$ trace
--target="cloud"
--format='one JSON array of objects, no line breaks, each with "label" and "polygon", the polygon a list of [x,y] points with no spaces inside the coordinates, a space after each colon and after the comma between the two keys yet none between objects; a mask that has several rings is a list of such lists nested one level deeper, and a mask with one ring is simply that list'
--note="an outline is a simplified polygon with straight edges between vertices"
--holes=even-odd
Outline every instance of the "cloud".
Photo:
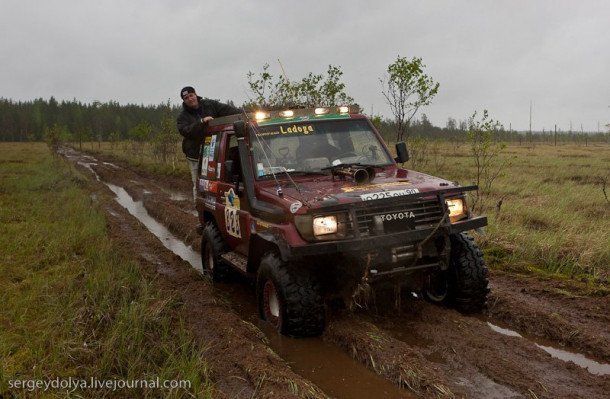
[{"label": "cloud", "polygon": [[530,101],[533,105],[533,129],[550,129],[557,123],[564,131],[571,125],[594,131],[610,121],[610,84],[606,78],[610,65],[610,37],[607,26],[610,2],[589,0],[577,2],[562,0],[525,1],[443,0],[432,2],[393,0],[376,3],[358,0],[347,3],[316,0],[305,2],[272,0],[263,2],[240,1],[112,1],[97,2],[70,0],[40,2],[4,0],[0,23],[0,51],[5,55],[0,66],[0,96],[22,101],[53,96],[58,100],[109,101],[144,104],[179,103],[178,92],[183,85],[192,85],[208,97],[241,103],[248,98],[247,72],[259,73],[267,62],[273,74],[281,74],[280,61],[290,79],[299,80],[309,72],[324,73],[329,65],[340,66],[348,93],[368,111],[392,117],[383,99],[379,79],[397,56],[422,57],[427,72],[441,87],[432,105],[421,110],[434,124],[443,126],[449,117],[463,121],[475,111],[489,110],[493,118],[518,130],[528,129]]}]

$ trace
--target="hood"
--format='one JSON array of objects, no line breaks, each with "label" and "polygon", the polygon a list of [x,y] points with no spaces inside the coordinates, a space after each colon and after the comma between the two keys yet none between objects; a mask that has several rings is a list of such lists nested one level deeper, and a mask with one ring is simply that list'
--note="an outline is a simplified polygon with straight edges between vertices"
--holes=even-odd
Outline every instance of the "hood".
[{"label": "hood", "polygon": [[[343,179],[337,177],[333,179],[331,175],[326,176],[312,175],[293,177],[292,181],[285,179],[280,180],[280,185],[283,195],[283,202],[298,202],[308,204],[313,208],[347,203],[369,201],[379,199],[458,187],[458,184],[440,178],[417,172],[409,171],[405,177],[398,178],[396,169],[378,173],[372,182],[358,185],[350,176]],[[265,182],[265,184],[259,185],[260,193],[269,198],[275,197],[279,198],[277,194],[278,188],[276,182]]]}]

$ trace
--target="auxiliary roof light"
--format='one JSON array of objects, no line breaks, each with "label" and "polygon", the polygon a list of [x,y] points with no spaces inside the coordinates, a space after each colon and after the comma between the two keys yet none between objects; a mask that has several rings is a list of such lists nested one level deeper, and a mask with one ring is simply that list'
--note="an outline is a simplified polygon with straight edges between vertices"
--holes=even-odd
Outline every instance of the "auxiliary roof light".
[{"label": "auxiliary roof light", "polygon": [[288,118],[289,117],[293,117],[294,115],[294,111],[292,110],[283,110],[285,111],[280,111],[279,114],[282,117]]},{"label": "auxiliary roof light", "polygon": [[325,107],[318,107],[320,108],[315,108],[314,113],[317,115],[323,115],[328,113],[329,111],[329,109]]},{"label": "auxiliary roof light", "polygon": [[257,111],[255,114],[255,119],[258,120],[268,119],[270,117],[270,113],[261,111]]},{"label": "auxiliary roof light", "polygon": [[347,106],[340,106],[339,109],[339,113],[349,113],[349,107]]}]

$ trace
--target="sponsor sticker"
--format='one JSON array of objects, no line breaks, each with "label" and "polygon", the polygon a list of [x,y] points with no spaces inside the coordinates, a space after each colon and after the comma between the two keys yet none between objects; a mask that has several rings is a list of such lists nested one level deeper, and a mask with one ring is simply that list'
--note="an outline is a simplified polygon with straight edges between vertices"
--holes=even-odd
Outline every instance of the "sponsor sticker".
[{"label": "sponsor sticker", "polygon": [[216,209],[216,199],[214,196],[210,196],[208,195],[204,197],[204,206],[209,209],[214,210]]},{"label": "sponsor sticker", "polygon": [[368,185],[361,185],[359,186],[345,187],[341,189],[346,192],[365,190],[374,189],[378,188],[379,189],[383,189],[387,187],[397,186],[397,185],[401,186],[411,184],[407,182],[391,182],[389,183],[374,184]]},{"label": "sponsor sticker", "polygon": [[300,202],[295,202],[290,205],[290,212],[293,214],[297,212],[302,206],[303,204]]},{"label": "sponsor sticker", "polygon": [[265,230],[271,228],[271,224],[268,223],[260,220],[257,220],[256,222],[256,226],[257,226],[259,230]]},{"label": "sponsor sticker", "polygon": [[205,146],[203,149],[203,153],[201,166],[200,175],[202,175],[207,176],[208,162],[208,158],[207,154],[209,150],[209,146]]},{"label": "sponsor sticker", "polygon": [[[216,143],[216,135],[214,135],[213,137],[212,135],[210,142],[210,146],[208,154],[208,157],[210,161],[214,160],[214,155]],[[206,141],[207,143],[207,139],[206,137]]]}]

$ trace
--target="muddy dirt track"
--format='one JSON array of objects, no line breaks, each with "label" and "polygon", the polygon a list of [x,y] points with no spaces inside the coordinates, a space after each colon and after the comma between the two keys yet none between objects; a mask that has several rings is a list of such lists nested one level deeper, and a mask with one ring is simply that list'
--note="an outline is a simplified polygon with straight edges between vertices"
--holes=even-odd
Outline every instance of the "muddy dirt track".
[{"label": "muddy dirt track", "polygon": [[[543,279],[525,275],[512,275],[490,271],[489,312],[480,316],[464,316],[452,310],[429,304],[411,295],[402,294],[400,311],[396,311],[394,297],[384,296],[368,307],[332,311],[322,339],[324,343],[345,353],[400,389],[379,392],[378,397],[477,398],[610,398],[610,296],[586,287],[583,283],[565,280]],[[93,201],[107,213],[111,234],[130,252],[136,255],[143,267],[157,275],[160,286],[181,298],[187,311],[187,319],[196,338],[209,344],[208,357],[216,389],[215,397],[333,397],[333,392],[324,391],[308,378],[296,373],[292,363],[283,359],[269,348],[269,339],[261,329],[256,315],[236,309],[242,299],[221,291],[183,260],[168,250],[141,224],[113,199],[114,195],[103,182],[122,187],[137,201],[141,201],[151,216],[163,224],[177,237],[198,251],[201,243],[195,229],[197,222],[190,196],[189,176],[171,179],[152,176],[114,160],[103,160],[71,152],[68,158],[89,176]],[[244,292],[255,301],[251,285],[246,282],[237,282],[231,290]],[[354,392],[349,397],[368,397]]]}]

